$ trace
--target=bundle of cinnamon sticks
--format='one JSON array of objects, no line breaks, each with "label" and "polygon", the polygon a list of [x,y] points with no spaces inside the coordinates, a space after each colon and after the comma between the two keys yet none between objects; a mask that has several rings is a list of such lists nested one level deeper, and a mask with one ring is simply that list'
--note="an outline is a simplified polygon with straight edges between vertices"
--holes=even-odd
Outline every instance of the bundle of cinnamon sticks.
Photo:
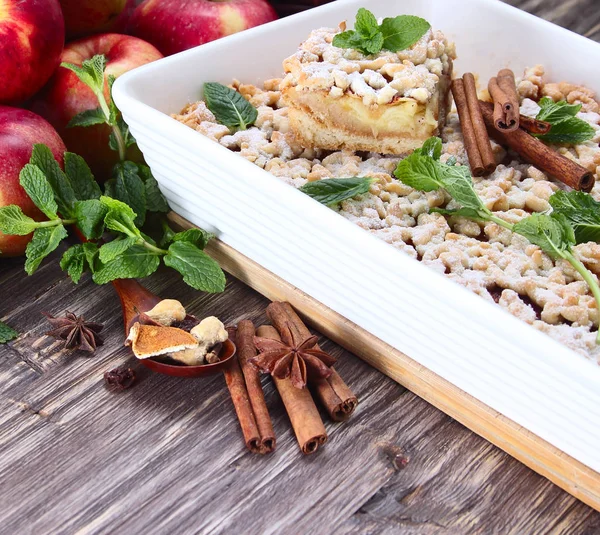
[{"label": "bundle of cinnamon sticks", "polygon": [[[239,323],[237,327],[228,329],[232,340],[237,346],[238,357],[225,372],[225,377],[242,431],[247,448],[254,453],[265,454],[275,450],[276,439],[260,380],[259,370],[253,363],[258,353],[254,340],[267,339],[278,341],[291,335],[298,339],[306,340],[311,337],[310,332],[289,303],[273,302],[267,309],[267,315],[273,325],[262,326],[255,330],[253,323],[246,320]],[[331,367],[330,374],[325,378],[309,374],[308,381],[310,389],[294,386],[291,377],[279,377],[273,373],[272,378],[286,409],[301,450],[305,454],[315,453],[327,440],[327,433],[319,412],[315,403],[315,399],[321,404],[332,420],[339,421],[347,419],[354,411],[358,402],[356,397],[335,370]],[[317,351],[322,351],[316,345]]]},{"label": "bundle of cinnamon sticks", "polygon": [[547,134],[552,127],[549,123],[519,114],[519,101],[514,74],[510,69],[503,69],[489,81],[488,90],[494,103],[479,101],[477,93],[475,78],[472,73],[466,73],[462,79],[455,79],[452,83],[452,92],[459,116],[466,150],[473,176],[482,176],[492,173],[496,168],[496,162],[491,146],[490,137],[500,144],[515,151],[526,161],[532,164],[542,171],[553,176],[571,188],[589,192],[594,184],[593,174],[583,167],[548,147],[532,134]]}]

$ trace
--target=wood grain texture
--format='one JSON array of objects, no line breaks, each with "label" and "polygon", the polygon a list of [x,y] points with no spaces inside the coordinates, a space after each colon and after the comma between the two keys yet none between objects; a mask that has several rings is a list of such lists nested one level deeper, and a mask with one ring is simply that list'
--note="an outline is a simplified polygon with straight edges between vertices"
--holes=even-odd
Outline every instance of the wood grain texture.
[{"label": "wood grain texture", "polygon": [[[339,358],[339,372],[358,394],[361,404],[348,424],[326,424],[331,439],[320,453],[303,459],[272,383],[265,380],[266,396],[278,438],[278,451],[266,460],[246,453],[222,377],[199,380],[180,380],[154,375],[133,361],[122,344],[123,336],[117,297],[109,286],[97,287],[85,279],[76,288],[62,274],[54,257],[32,278],[23,277],[21,260],[0,259],[0,317],[23,333],[18,340],[0,348],[0,490],[3,500],[0,517],[0,533],[302,533],[389,534],[468,533],[600,533],[600,515],[339,347],[323,339],[324,348]],[[165,269],[146,282],[151,291],[181,300],[195,315],[216,314],[230,324],[245,318],[261,323],[267,300],[231,277],[223,295],[203,295],[188,288]],[[106,344],[93,357],[60,351],[59,345],[42,335],[48,328],[39,311],[62,313],[66,308],[106,324]],[[591,37],[600,39],[600,11],[595,0],[513,0],[509,2]],[[139,379],[134,388],[118,395],[104,390],[102,372],[126,362],[135,366]]]}]

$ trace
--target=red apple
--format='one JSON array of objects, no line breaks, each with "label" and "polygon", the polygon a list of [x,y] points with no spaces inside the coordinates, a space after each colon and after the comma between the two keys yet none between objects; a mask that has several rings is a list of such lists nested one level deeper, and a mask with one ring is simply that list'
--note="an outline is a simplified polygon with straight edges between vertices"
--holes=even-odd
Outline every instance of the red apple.
[{"label": "red apple", "polygon": [[266,0],[145,0],[134,12],[130,20],[128,32],[153,44],[165,55],[173,54],[261,24],[275,20],[278,16]]},{"label": "red apple", "polygon": [[65,21],[67,39],[86,36],[97,33],[116,32],[124,32],[127,22],[136,5],[136,0],[60,0]]},{"label": "red apple", "polygon": [[[86,160],[96,178],[100,181],[106,180],[118,158],[117,153],[111,150],[108,145],[110,129],[107,125],[67,128],[68,122],[76,115],[86,110],[98,108],[99,104],[95,94],[69,70],[63,67],[59,67],[44,90],[32,105],[32,109],[47,119],[57,130],[64,140],[69,151],[79,154]],[[138,38],[117,34],[100,34],[67,44],[61,57],[61,61],[80,65],[97,54],[104,54],[107,59],[106,76],[111,74],[116,77],[134,68],[161,58],[160,52],[152,45]],[[133,145],[128,156],[134,159],[140,159],[139,151]],[[108,98],[108,85],[105,89]]]},{"label": "red apple", "polygon": [[48,80],[58,65],[64,42],[64,21],[58,0],[0,0],[0,103],[19,103],[33,96]]},{"label": "red apple", "polygon": [[[36,207],[21,186],[19,180],[19,174],[24,165],[29,162],[34,144],[43,143],[50,148],[56,160],[62,165],[63,155],[66,149],[64,143],[51,125],[41,117],[27,110],[0,105],[0,206],[5,206],[13,204],[20,206],[25,214],[37,220],[45,219],[44,215]],[[9,236],[0,232],[0,250],[1,256],[18,256],[23,254],[31,236]]]}]

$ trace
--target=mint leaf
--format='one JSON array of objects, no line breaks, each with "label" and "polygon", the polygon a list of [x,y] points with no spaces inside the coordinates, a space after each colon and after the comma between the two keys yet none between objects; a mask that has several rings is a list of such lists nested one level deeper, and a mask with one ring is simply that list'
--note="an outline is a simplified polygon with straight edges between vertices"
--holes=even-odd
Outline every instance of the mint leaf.
[{"label": "mint leaf", "polygon": [[442,185],[454,200],[460,204],[464,208],[470,208],[474,210],[486,210],[481,200],[474,189],[469,168],[466,166],[448,166],[439,162],[436,162],[438,169],[438,176]]},{"label": "mint leaf", "polygon": [[82,275],[85,270],[86,257],[83,246],[82,244],[77,244],[66,250],[61,259],[60,264],[61,269],[66,272],[75,284],[77,284],[81,278]]},{"label": "mint leaf", "polygon": [[85,257],[91,271],[95,273],[96,267],[96,262],[98,255],[98,247],[97,243],[93,242],[86,242],[82,244]]},{"label": "mint leaf", "polygon": [[13,329],[4,323],[0,321],[0,344],[6,343],[18,337],[18,332]]},{"label": "mint leaf", "polygon": [[434,191],[443,186],[438,175],[438,166],[436,161],[431,157],[422,155],[419,149],[412,154],[400,162],[394,172],[395,177],[405,184],[419,191]]},{"label": "mint leaf", "polygon": [[424,155],[429,156],[436,160],[440,159],[442,152],[442,140],[437,137],[432,137],[427,139],[419,150],[419,153]]},{"label": "mint leaf", "polygon": [[192,244],[196,246],[201,249],[204,249],[208,243],[215,236],[210,233],[198,228],[193,228],[188,230],[172,235],[169,241],[172,242],[187,242]]},{"label": "mint leaf", "polygon": [[114,75],[110,74],[107,76],[107,80],[109,91],[109,95],[110,97],[108,103],[110,112],[110,116],[109,123],[112,125],[116,124],[120,113],[114,102],[112,94],[113,86],[116,79]]},{"label": "mint leaf", "polygon": [[25,215],[19,206],[15,205],[9,205],[4,207],[0,207],[0,232],[9,235],[27,235],[34,231],[38,224],[31,218]]},{"label": "mint leaf", "polygon": [[100,263],[96,268],[93,279],[97,284],[104,284],[120,278],[141,278],[146,277],[155,272],[160,263],[159,256],[140,245],[134,245],[113,260],[107,263]]},{"label": "mint leaf", "polygon": [[116,196],[115,186],[116,180],[114,179],[110,179],[104,182],[104,195],[108,197],[115,198]]},{"label": "mint leaf", "polygon": [[192,287],[198,290],[215,293],[224,291],[226,281],[225,276],[218,263],[191,243],[183,241],[179,241],[170,245],[168,253],[164,258],[164,263],[181,273],[185,282]]},{"label": "mint leaf", "polygon": [[58,207],[54,197],[53,190],[41,169],[31,164],[26,164],[22,169],[19,176],[21,185],[36,206],[50,219],[58,219],[57,213]]},{"label": "mint leaf", "polygon": [[338,203],[357,195],[367,193],[374,180],[373,178],[355,177],[351,178],[340,178],[326,179],[313,182],[309,182],[298,189],[323,204],[330,205]]},{"label": "mint leaf", "polygon": [[101,246],[99,250],[99,258],[102,263],[106,263],[110,262],[122,254],[136,243],[137,239],[136,237],[129,237],[118,238]]},{"label": "mint leaf", "polygon": [[525,237],[532,243],[539,246],[543,251],[552,256],[557,256],[565,258],[565,251],[569,250],[571,246],[575,244],[575,237],[573,231],[564,215],[560,214],[547,215],[547,214],[536,213],[529,216],[514,225],[513,231]]},{"label": "mint leaf", "polygon": [[575,144],[584,142],[593,138],[595,134],[594,128],[584,120],[576,117],[576,114],[581,110],[582,104],[569,104],[565,101],[554,102],[550,97],[545,97],[540,100],[539,104],[541,108],[536,119],[550,123],[552,127],[549,133],[535,136],[546,143],[558,143]]},{"label": "mint leaf", "polygon": [[33,148],[32,155],[29,163],[38,167],[42,171],[52,188],[59,212],[65,217],[71,217],[74,204],[76,200],[74,191],[66,176],[55,159],[51,151],[46,145],[40,144],[35,144]]},{"label": "mint leaf", "polygon": [[368,10],[364,8],[360,8],[357,13],[356,17],[355,26],[355,30],[366,37],[370,37],[379,31],[379,26],[376,18],[373,13]]},{"label": "mint leaf", "polygon": [[600,203],[594,200],[592,196],[586,193],[578,191],[572,191],[568,192],[559,190],[550,197],[549,202],[555,213],[559,213],[565,216],[574,231],[577,243],[596,242],[600,242]]},{"label": "mint leaf", "polygon": [[99,199],[101,195],[101,190],[98,184],[95,180],[89,167],[85,161],[81,156],[67,151],[64,155],[65,172],[68,180],[74,192],[75,198],[79,200]]},{"label": "mint leaf", "polygon": [[208,108],[215,116],[218,122],[230,128],[239,128],[243,130],[255,123],[258,114],[256,109],[238,92],[222,84],[209,82],[204,84],[203,88],[205,101]]},{"label": "mint leaf", "polygon": [[136,164],[130,161],[124,161],[116,164],[113,170],[113,175],[115,179],[115,188],[116,198],[121,201],[130,206],[136,214],[135,223],[140,226],[144,223],[147,209],[146,198],[146,191],[145,186],[138,173],[138,168]]},{"label": "mint leaf", "polygon": [[582,107],[582,104],[569,104],[565,101],[554,102],[550,97],[543,97],[539,102],[540,110],[537,115],[536,119],[554,124],[571,117],[575,117]]},{"label": "mint leaf", "polygon": [[105,217],[105,224],[107,228],[130,236],[134,236],[140,238],[141,234],[135,223],[136,214],[128,205],[118,200],[104,196],[103,195],[99,200],[108,208],[108,212]]},{"label": "mint leaf", "polygon": [[25,270],[29,276],[36,271],[43,259],[56,249],[60,243],[67,235],[67,231],[62,224],[57,226],[39,228],[35,230],[32,240],[27,246],[26,251]]},{"label": "mint leaf", "polygon": [[418,42],[421,38],[431,27],[427,21],[419,17],[410,15],[402,15],[394,18],[385,18],[380,26],[380,30],[384,37],[383,48],[390,51],[395,52],[408,49]]},{"label": "mint leaf", "polygon": [[161,212],[165,213],[169,211],[169,206],[166,199],[160,190],[157,182],[148,166],[142,164],[138,164],[139,175],[144,182],[145,188],[147,206],[147,210],[151,212]]},{"label": "mint leaf", "polygon": [[380,52],[383,46],[384,38],[381,32],[376,32],[373,36],[366,40],[362,43],[362,47],[363,51],[366,51],[367,55],[372,55],[376,54]]},{"label": "mint leaf", "polygon": [[172,242],[174,237],[176,234],[170,227],[167,220],[163,219],[161,223],[163,234],[160,239],[159,244],[162,247],[166,247]]},{"label": "mint leaf", "polygon": [[96,199],[88,199],[90,200],[77,201],[75,205],[74,214],[77,226],[87,239],[97,239],[101,237],[104,232],[104,219],[108,212],[106,205]]},{"label": "mint leaf", "polygon": [[101,107],[98,108],[87,110],[80,113],[74,116],[67,124],[67,128],[80,127],[86,127],[98,124],[106,124],[106,117]]},{"label": "mint leaf", "polygon": [[76,74],[79,79],[94,91],[94,93],[102,92],[104,88],[104,72],[106,65],[106,59],[104,55],[96,55],[89,59],[83,61],[81,66],[66,62],[61,63],[61,67],[67,68]]},{"label": "mint leaf", "polygon": [[576,144],[585,142],[593,138],[596,132],[594,128],[585,121],[576,117],[570,117],[553,124],[549,133],[535,136],[546,143],[561,144]]}]

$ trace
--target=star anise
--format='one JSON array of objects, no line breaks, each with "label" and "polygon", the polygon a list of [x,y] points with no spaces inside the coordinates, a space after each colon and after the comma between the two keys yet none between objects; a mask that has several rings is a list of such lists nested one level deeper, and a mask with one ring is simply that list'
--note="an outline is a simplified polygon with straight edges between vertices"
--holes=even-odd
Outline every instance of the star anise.
[{"label": "star anise", "polygon": [[297,339],[288,327],[281,333],[282,341],[259,337],[254,337],[254,342],[259,352],[257,356],[249,360],[263,371],[282,379],[290,376],[293,385],[297,388],[305,388],[307,380],[307,369],[311,376],[319,378],[328,378],[333,371],[329,368],[337,361],[334,357],[316,347],[318,336],[310,336],[305,339]]},{"label": "star anise", "polygon": [[55,317],[48,313],[43,312],[54,329],[45,334],[65,341],[65,348],[70,349],[77,349],[90,352],[95,351],[96,347],[103,345],[103,339],[99,334],[103,328],[102,324],[90,322],[86,322],[83,316],[77,316],[73,313],[67,311],[64,317]]}]

